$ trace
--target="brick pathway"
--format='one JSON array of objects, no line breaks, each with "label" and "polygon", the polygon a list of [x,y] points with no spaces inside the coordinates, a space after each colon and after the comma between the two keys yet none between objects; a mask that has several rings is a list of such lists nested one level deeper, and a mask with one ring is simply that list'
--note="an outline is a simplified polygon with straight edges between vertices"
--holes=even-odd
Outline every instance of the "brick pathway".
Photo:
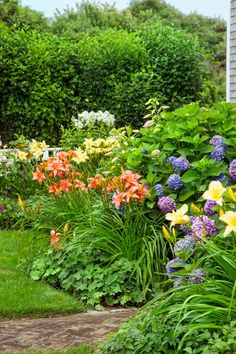
[{"label": "brick pathway", "polygon": [[63,349],[77,346],[83,343],[88,343],[93,344],[98,340],[104,338],[109,332],[114,331],[118,328],[119,324],[126,320],[133,313],[134,309],[116,309],[99,312],[95,311],[60,317],[31,319],[8,320],[0,321],[0,352],[19,352],[28,349],[32,350],[49,349]]}]

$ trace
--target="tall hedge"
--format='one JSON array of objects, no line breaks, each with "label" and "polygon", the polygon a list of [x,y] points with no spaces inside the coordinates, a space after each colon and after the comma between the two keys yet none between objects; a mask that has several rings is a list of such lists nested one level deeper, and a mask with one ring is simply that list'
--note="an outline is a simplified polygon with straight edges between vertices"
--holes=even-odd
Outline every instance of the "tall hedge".
[{"label": "tall hedge", "polygon": [[80,53],[79,59],[81,71],[78,84],[79,90],[83,97],[81,102],[84,109],[107,109],[115,115],[120,125],[128,124],[137,125],[143,124],[141,119],[145,112],[145,102],[151,97],[157,96],[162,103],[168,104],[175,109],[183,103],[188,103],[197,99],[201,84],[201,52],[197,42],[194,38],[178,30],[158,24],[154,26],[145,27],[136,34],[131,34],[124,31],[117,31],[109,30],[92,38],[88,36],[79,43]]},{"label": "tall hedge", "polygon": [[116,115],[118,125],[131,124],[136,127],[143,123],[142,118],[145,114],[145,102],[152,97],[158,97],[162,103],[170,104],[172,108],[197,99],[200,86],[201,69],[200,65],[201,57],[199,47],[194,39],[179,31],[159,25],[144,28],[136,34],[123,31],[108,30],[93,37],[86,35],[77,43],[67,38],[60,38],[51,34],[44,34],[28,30],[7,30],[4,26],[0,26],[0,114],[1,134],[4,140],[12,139],[14,133],[23,134],[30,138],[40,138],[56,144],[59,138],[61,124],[66,126],[70,123],[72,115],[85,110],[107,110]]},{"label": "tall hedge", "polygon": [[23,134],[30,138],[37,138],[49,140],[55,144],[59,133],[61,124],[66,124],[71,119],[71,115],[77,111],[78,98],[75,93],[76,62],[75,45],[68,40],[59,38],[53,35],[49,35],[40,34],[34,31],[17,30],[15,31],[7,31],[1,26],[0,31],[0,115],[1,135],[4,140],[8,140],[12,139],[15,133]]}]

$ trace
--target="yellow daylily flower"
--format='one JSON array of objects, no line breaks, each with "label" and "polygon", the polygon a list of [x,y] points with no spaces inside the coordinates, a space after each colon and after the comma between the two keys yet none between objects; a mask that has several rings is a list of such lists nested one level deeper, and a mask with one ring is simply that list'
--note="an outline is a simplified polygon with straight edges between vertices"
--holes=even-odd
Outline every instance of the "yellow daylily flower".
[{"label": "yellow daylily flower", "polygon": [[235,231],[236,231],[236,212],[231,211],[227,211],[226,213],[219,217],[221,218],[218,218],[227,224],[224,234],[224,236],[227,236],[230,232]]},{"label": "yellow daylily flower", "polygon": [[82,162],[84,162],[88,159],[88,155],[83,150],[79,148],[78,147],[75,151],[76,155],[77,156],[72,159],[72,160],[78,163],[78,164]]},{"label": "yellow daylily flower", "polygon": [[28,153],[23,151],[18,151],[18,154],[17,155],[20,160],[24,160],[28,158],[27,157]]},{"label": "yellow daylily flower", "polygon": [[88,138],[84,140],[84,144],[86,149],[88,149],[92,147],[93,147],[94,143],[94,140],[92,139],[88,139]]},{"label": "yellow daylily flower", "polygon": [[49,147],[49,144],[48,146],[44,140],[41,142],[40,141],[40,145],[41,149],[45,149]]},{"label": "yellow daylily flower", "polygon": [[183,204],[180,209],[176,210],[176,212],[174,209],[171,213],[167,213],[165,217],[166,217],[167,220],[171,221],[170,227],[171,227],[177,224],[186,224],[189,220],[189,216],[184,214],[188,213],[187,212],[188,210],[188,206],[187,204]]},{"label": "yellow daylily flower", "polygon": [[38,142],[34,139],[32,139],[32,143],[31,141],[29,148],[30,146],[30,151],[33,152],[37,151],[37,150],[41,149],[40,143]]},{"label": "yellow daylily flower", "polygon": [[42,156],[43,155],[43,151],[41,150],[36,150],[32,152],[33,156],[36,158],[38,158]]},{"label": "yellow daylily flower", "polygon": [[217,204],[222,205],[223,203],[223,194],[226,190],[227,189],[223,187],[220,181],[212,181],[209,185],[208,190],[204,192],[203,196],[203,199],[208,200],[212,200],[216,202]]}]

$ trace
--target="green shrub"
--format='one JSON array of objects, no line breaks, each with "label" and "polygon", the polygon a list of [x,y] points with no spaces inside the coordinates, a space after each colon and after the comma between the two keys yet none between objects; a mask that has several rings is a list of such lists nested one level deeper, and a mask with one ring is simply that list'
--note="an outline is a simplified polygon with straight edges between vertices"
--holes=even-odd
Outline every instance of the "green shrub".
[{"label": "green shrub", "polygon": [[200,49],[195,40],[180,31],[159,25],[144,28],[137,34],[130,34],[124,31],[117,31],[109,30],[98,35],[93,38],[86,36],[79,42],[80,54],[80,67],[81,71],[78,81],[78,91],[81,96],[81,110],[108,110],[115,115],[118,126],[130,124],[140,126],[140,120],[144,114],[144,104],[150,97],[155,96],[159,97],[161,102],[168,102],[173,108],[196,99],[201,86],[200,79],[201,75],[200,62],[201,58]]},{"label": "green shrub", "polygon": [[161,96],[160,101],[169,105],[173,108],[179,107],[182,104],[196,101],[201,85],[201,66],[202,54],[198,42],[193,37],[189,36],[181,31],[168,27],[164,27],[159,24],[156,24],[151,26],[145,27],[138,32],[138,34],[148,52],[149,60],[154,76],[153,81],[158,93],[157,97]]},{"label": "green shrub", "polygon": [[74,45],[68,40],[59,38],[49,34],[40,34],[35,31],[19,30],[14,30],[6,32],[5,28],[0,28],[0,39],[1,43],[0,52],[0,69],[1,73],[0,84],[0,91],[1,99],[0,114],[1,134],[3,139],[8,141],[11,140],[16,133],[21,134],[23,133],[26,137],[44,139],[50,142],[57,143],[61,124],[67,125],[70,120],[72,114],[76,112],[76,106],[78,99],[75,94],[75,77],[76,73],[75,69],[76,53]]},{"label": "green shrub", "polygon": [[[148,118],[153,118],[153,125],[148,128],[141,128],[139,132],[132,135],[125,140],[121,141],[121,148],[114,150],[110,158],[116,160],[110,168],[111,174],[115,173],[121,166],[126,169],[130,169],[138,173],[144,177],[142,181],[150,186],[150,190],[155,200],[157,195],[153,187],[157,184],[162,184],[165,188],[165,194],[170,194],[177,202],[182,201],[193,200],[197,201],[212,179],[223,178],[223,184],[225,185],[230,181],[228,169],[230,163],[235,156],[236,133],[234,128],[236,123],[236,116],[235,105],[231,103],[217,103],[211,108],[207,109],[202,107],[197,103],[193,103],[184,106],[172,112],[161,112],[156,100],[150,100],[148,105],[151,112]],[[218,161],[210,156],[215,147],[210,144],[210,140],[215,135],[219,135],[224,137],[226,146],[224,150],[224,156]],[[187,158],[190,164],[190,169],[184,173],[180,173],[166,160],[171,156],[176,158],[181,157]],[[184,186],[176,192],[168,188],[167,179],[170,175],[175,173],[180,174]]]}]

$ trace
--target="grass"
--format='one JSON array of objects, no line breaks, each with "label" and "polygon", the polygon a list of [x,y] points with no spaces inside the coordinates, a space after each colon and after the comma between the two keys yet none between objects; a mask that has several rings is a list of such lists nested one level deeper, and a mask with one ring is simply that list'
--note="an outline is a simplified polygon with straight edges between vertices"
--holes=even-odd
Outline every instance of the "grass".
[{"label": "grass", "polygon": [[28,231],[23,232],[17,231],[0,231],[0,241],[1,245],[0,258],[0,319],[27,317],[35,317],[50,316],[68,313],[75,313],[83,310],[83,305],[74,297],[61,291],[55,289],[45,283],[33,281],[25,274],[17,269],[19,261],[22,257],[31,257],[32,253],[33,247],[37,247],[32,242],[34,235]]}]

